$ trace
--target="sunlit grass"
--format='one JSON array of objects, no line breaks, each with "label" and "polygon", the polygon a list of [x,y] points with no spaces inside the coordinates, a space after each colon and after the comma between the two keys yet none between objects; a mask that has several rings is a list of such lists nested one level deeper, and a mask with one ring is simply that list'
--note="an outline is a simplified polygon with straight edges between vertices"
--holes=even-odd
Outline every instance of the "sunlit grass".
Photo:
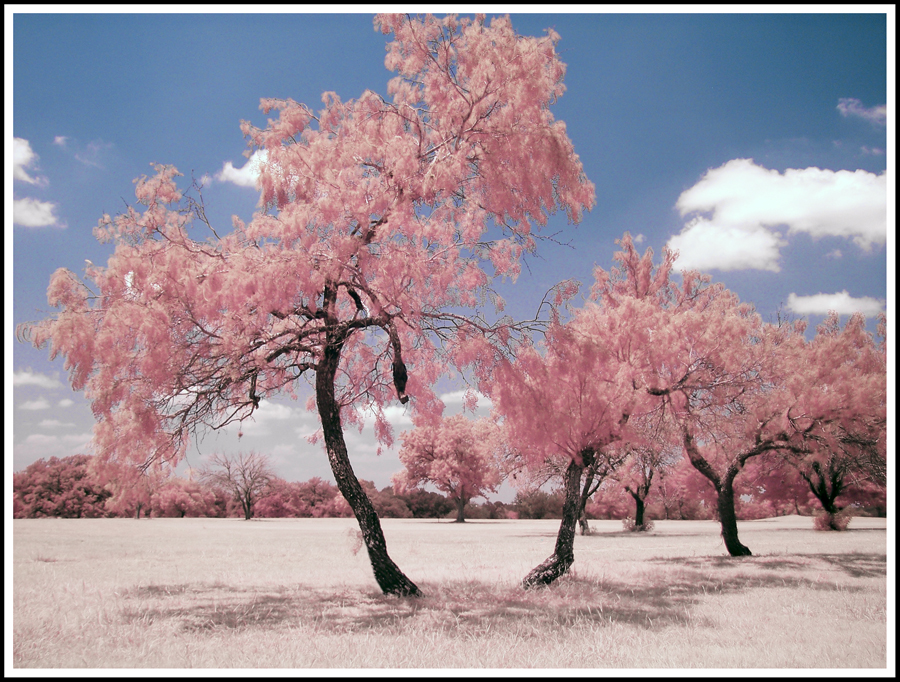
[{"label": "sunlit grass", "polygon": [[18,520],[14,522],[13,663],[19,668],[884,668],[887,664],[886,532],[884,519],[856,519],[847,533],[813,532],[811,519],[790,518],[741,523],[741,537],[756,556],[736,560],[725,555],[715,522],[660,522],[647,534],[623,533],[619,522],[595,522],[596,535],[576,538],[576,563],[570,574],[548,589],[525,591],[519,585],[525,574],[551,552],[559,521],[486,521],[457,524],[427,520],[384,520],[390,555],[425,593],[420,599],[381,596],[351,519],[284,519],[245,522],[233,519],[176,519]]}]

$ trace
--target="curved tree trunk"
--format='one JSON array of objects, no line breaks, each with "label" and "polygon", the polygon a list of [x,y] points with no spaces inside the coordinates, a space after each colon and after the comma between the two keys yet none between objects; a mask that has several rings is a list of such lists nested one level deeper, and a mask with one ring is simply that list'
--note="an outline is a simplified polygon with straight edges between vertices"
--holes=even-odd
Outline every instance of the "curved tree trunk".
[{"label": "curved tree trunk", "polygon": [[726,548],[731,556],[752,556],[751,551],[739,541],[736,514],[734,500],[733,477],[728,476],[717,489],[717,509],[721,526],[721,532]]},{"label": "curved tree trunk", "polygon": [[417,596],[421,594],[417,586],[403,574],[389,556],[378,516],[353,471],[343,435],[339,407],[335,398],[334,384],[343,340],[327,344],[316,372],[316,402],[322,425],[327,454],[338,488],[356,516],[377,582],[383,593],[401,596]]},{"label": "curved tree trunk", "polygon": [[464,509],[467,502],[464,497],[460,497],[456,502],[457,511],[457,515],[455,521],[457,523],[461,523],[465,522],[464,513]]},{"label": "curved tree trunk", "polygon": [[581,477],[584,467],[573,460],[569,465],[566,471],[565,501],[563,508],[561,525],[558,534],[554,553],[529,573],[523,581],[523,587],[531,588],[549,585],[566,572],[574,562],[574,547],[575,529],[580,509]]}]

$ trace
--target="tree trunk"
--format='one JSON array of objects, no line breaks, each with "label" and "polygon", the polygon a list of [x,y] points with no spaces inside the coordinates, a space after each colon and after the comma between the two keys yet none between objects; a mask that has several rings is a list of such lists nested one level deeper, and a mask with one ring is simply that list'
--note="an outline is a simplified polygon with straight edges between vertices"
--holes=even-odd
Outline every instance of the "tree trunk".
[{"label": "tree trunk", "polygon": [[645,507],[644,500],[637,494],[632,494],[633,497],[636,503],[635,526],[640,527],[644,525],[644,515]]},{"label": "tree trunk", "polygon": [[593,467],[588,467],[585,477],[585,482],[580,495],[579,504],[579,514],[578,523],[579,521],[581,535],[591,535],[591,530],[586,515],[586,504],[592,492],[590,488],[593,482],[595,472]]},{"label": "tree trunk", "polygon": [[461,496],[456,502],[457,511],[457,515],[455,521],[457,523],[461,523],[465,522],[464,513],[464,509],[467,501]]},{"label": "tree trunk", "polygon": [[523,586],[527,589],[551,584],[568,570],[574,561],[574,546],[575,528],[579,515],[579,509],[581,488],[580,483],[584,466],[573,460],[567,468],[566,477],[565,500],[563,508],[561,525],[558,534],[554,553],[529,573],[523,581]]},{"label": "tree trunk", "polygon": [[401,596],[417,596],[421,594],[417,586],[404,575],[388,555],[385,540],[378,516],[353,471],[343,436],[339,406],[335,398],[334,384],[343,340],[335,341],[329,339],[316,372],[316,402],[322,425],[327,454],[339,490],[348,503],[357,519],[370,560],[376,580],[383,593]]},{"label": "tree trunk", "polygon": [[739,541],[733,489],[733,476],[727,476],[720,486],[717,486],[717,509],[721,526],[721,532],[726,548],[731,556],[752,556],[751,551]]}]

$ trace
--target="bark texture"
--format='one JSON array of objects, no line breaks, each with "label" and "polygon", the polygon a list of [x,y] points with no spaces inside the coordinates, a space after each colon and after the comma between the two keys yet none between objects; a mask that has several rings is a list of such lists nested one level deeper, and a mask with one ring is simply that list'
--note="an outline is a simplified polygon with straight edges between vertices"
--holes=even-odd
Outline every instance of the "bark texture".
[{"label": "bark texture", "polygon": [[356,516],[371,563],[376,581],[384,594],[403,596],[421,596],[420,590],[399,568],[388,555],[385,540],[378,516],[354,473],[350,462],[342,429],[339,406],[335,398],[334,383],[340,357],[341,341],[336,341],[326,346],[316,374],[316,401],[322,424],[326,450],[337,486]]},{"label": "bark texture", "polygon": [[733,478],[726,476],[721,485],[717,487],[717,507],[721,528],[721,533],[727,550],[731,556],[751,556],[752,552],[739,541],[734,499]]},{"label": "bark texture", "polygon": [[467,500],[461,497],[456,502],[457,511],[457,515],[455,521],[457,523],[461,523],[465,522],[464,514],[464,510]]},{"label": "bark texture", "polygon": [[549,585],[561,576],[566,573],[574,562],[574,546],[575,530],[580,514],[581,477],[585,466],[572,460],[566,471],[566,477],[565,500],[563,508],[562,519],[558,534],[554,553],[530,572],[523,581],[523,586],[527,589]]}]

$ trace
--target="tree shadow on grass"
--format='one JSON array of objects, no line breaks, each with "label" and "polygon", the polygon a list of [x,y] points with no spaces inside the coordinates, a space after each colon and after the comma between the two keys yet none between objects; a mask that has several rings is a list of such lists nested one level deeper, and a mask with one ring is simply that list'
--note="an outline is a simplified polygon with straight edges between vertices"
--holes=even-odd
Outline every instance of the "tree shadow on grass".
[{"label": "tree shadow on grass", "polygon": [[[442,631],[451,636],[476,636],[487,633],[508,632],[520,637],[540,636],[570,628],[599,628],[623,624],[644,629],[667,627],[714,627],[712,623],[694,613],[693,607],[710,596],[743,593],[763,588],[803,589],[854,592],[864,588],[803,577],[797,571],[809,572],[817,561],[838,567],[857,578],[885,574],[885,556],[874,554],[812,554],[787,557],[752,557],[737,562],[729,557],[698,557],[652,560],[680,565],[676,571],[654,579],[627,582],[569,574],[547,589],[525,590],[518,586],[504,586],[471,580],[420,584],[426,596],[415,598],[385,596],[376,591],[350,588],[318,589],[309,586],[233,587],[223,583],[204,584],[150,585],[134,588],[125,594],[121,613],[126,622],[176,621],[184,632],[209,632],[260,628],[309,627],[322,633],[373,632],[392,634]],[[743,568],[735,572],[721,568]]]},{"label": "tree shadow on grass", "polygon": [[765,571],[810,570],[815,568],[816,563],[825,563],[824,568],[837,568],[853,578],[864,578],[886,576],[886,554],[849,552],[836,554],[822,553],[798,553],[787,556],[776,555],[772,556],[758,555],[747,557],[713,556],[673,557],[662,557],[649,559],[651,563],[675,564],[694,569],[710,568],[717,569],[760,569]]}]

